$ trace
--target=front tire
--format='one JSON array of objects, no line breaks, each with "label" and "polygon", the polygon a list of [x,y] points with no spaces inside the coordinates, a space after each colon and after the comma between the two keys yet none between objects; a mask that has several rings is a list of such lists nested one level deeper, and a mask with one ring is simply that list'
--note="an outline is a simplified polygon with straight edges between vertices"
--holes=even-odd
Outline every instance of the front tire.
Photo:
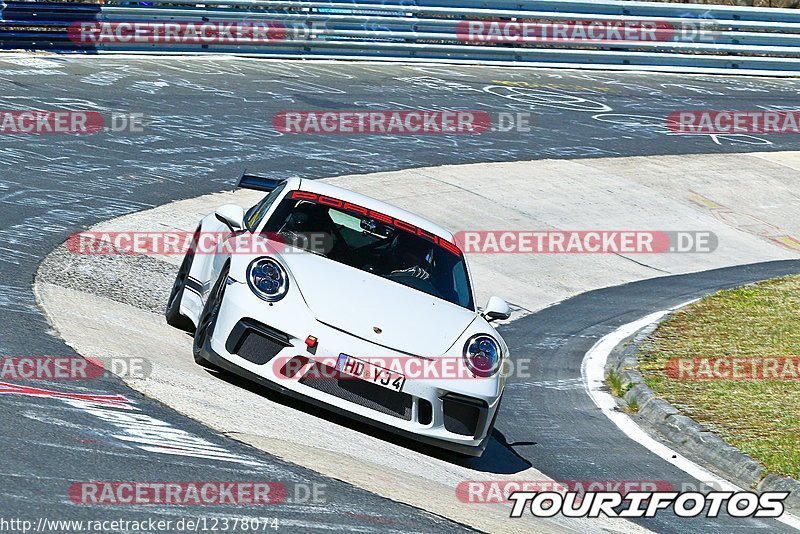
[{"label": "front tire", "polygon": [[203,356],[204,346],[210,341],[214,331],[221,306],[227,282],[229,269],[229,265],[226,264],[209,294],[199,319],[193,342],[193,354],[196,363],[207,368],[216,369],[216,367]]},{"label": "front tire", "polygon": [[192,266],[198,238],[199,231],[194,236],[189,249],[185,255],[175,279],[167,304],[164,314],[167,324],[176,328],[192,333],[195,329],[194,323],[187,317],[180,313],[180,306],[185,289],[185,284]]}]

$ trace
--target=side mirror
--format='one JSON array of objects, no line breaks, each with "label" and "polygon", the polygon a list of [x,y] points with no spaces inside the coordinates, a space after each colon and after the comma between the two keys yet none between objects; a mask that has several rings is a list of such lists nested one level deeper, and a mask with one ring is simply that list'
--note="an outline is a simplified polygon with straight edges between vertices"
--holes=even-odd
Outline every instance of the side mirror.
[{"label": "side mirror", "polygon": [[510,309],[508,303],[502,299],[496,296],[491,296],[488,301],[487,304],[482,312],[487,321],[498,320],[504,320],[510,318]]},{"label": "side mirror", "polygon": [[227,204],[216,209],[215,215],[218,220],[223,223],[232,231],[239,230],[243,228],[244,211],[242,207],[234,204]]}]

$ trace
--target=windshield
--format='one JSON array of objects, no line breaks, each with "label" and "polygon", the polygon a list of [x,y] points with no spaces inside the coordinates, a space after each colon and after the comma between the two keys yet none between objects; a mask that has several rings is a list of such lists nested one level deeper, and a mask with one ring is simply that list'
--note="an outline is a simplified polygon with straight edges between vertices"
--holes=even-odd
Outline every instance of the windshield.
[{"label": "windshield", "polygon": [[287,195],[266,224],[264,233],[279,234],[279,238],[292,245],[442,299],[470,310],[474,309],[465,260],[458,247],[412,225],[377,212],[332,198],[301,191],[296,191]]}]

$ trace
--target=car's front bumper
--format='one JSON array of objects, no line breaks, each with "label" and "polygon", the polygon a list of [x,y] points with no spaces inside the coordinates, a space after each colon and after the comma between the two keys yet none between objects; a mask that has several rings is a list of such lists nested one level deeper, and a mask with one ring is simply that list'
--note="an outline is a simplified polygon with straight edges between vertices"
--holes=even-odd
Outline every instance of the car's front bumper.
[{"label": "car's front bumper", "polygon": [[[377,355],[376,350],[387,356],[408,357],[350,335],[317,321],[306,310],[292,310],[290,306],[267,306],[241,284],[231,283],[228,288],[214,333],[204,348],[204,357],[218,366],[290,396],[421,442],[467,455],[480,456],[489,440],[489,434],[499,403],[502,383],[493,379],[455,379],[407,378],[400,393],[367,381],[353,378],[337,379],[335,369],[321,366],[334,360],[342,353],[353,355]],[[308,362],[298,374],[285,365],[289,362]],[[313,350],[306,346],[305,339],[309,334],[318,338],[318,344]]]}]

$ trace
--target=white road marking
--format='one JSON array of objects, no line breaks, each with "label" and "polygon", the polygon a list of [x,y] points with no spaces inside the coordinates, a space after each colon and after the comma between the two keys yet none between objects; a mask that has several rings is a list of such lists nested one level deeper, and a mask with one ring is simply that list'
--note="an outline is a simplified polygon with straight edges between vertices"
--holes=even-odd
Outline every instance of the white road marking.
[{"label": "white road marking", "polygon": [[[744,491],[743,489],[707,470],[654,439],[626,414],[617,410],[616,401],[610,393],[602,390],[604,383],[606,362],[612,350],[625,339],[641,329],[659,320],[672,311],[694,303],[698,298],[670,309],[652,313],[636,321],[623,325],[600,339],[585,355],[581,367],[581,373],[586,391],[593,401],[612,422],[629,437],[643,446],[653,453],[699,481],[713,482],[719,485],[715,488],[722,491]],[[789,513],[785,513],[777,520],[800,531],[800,518]]]}]

